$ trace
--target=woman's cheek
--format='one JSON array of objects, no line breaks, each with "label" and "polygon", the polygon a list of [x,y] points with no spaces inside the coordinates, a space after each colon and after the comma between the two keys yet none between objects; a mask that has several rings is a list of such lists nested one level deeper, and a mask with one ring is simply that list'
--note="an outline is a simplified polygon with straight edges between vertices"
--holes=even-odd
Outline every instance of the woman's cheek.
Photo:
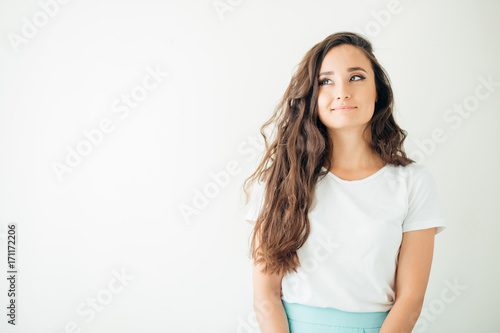
[{"label": "woman's cheek", "polygon": [[324,94],[320,94],[318,98],[318,103],[319,111],[323,111],[328,108],[328,98]]}]

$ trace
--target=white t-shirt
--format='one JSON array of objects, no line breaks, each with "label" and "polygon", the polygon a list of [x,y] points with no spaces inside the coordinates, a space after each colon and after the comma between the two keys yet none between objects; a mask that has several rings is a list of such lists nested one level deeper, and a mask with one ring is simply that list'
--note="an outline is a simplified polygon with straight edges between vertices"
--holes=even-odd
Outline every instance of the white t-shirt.
[{"label": "white t-shirt", "polygon": [[[284,276],[282,282],[282,299],[287,302],[320,307],[330,307],[345,311],[358,312],[389,311],[395,302],[395,283],[397,263],[403,232],[437,227],[436,234],[445,229],[446,225],[435,181],[428,169],[420,164],[413,163],[404,167],[386,164],[382,169],[364,179],[350,181],[342,179],[330,172],[317,183],[313,203],[309,213],[311,232],[306,242],[297,252],[301,265],[297,270]],[[246,217],[247,222],[254,225],[263,203],[263,194],[264,184],[256,183],[249,205]]]}]

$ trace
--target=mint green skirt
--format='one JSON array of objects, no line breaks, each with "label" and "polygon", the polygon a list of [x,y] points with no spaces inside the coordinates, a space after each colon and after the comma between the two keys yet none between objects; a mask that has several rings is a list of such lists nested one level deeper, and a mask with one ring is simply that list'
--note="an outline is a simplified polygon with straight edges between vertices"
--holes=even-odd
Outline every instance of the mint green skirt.
[{"label": "mint green skirt", "polygon": [[332,308],[315,307],[296,303],[288,303],[283,300],[282,301],[288,320],[290,333],[378,333],[384,321],[390,310],[385,312],[347,312]]}]

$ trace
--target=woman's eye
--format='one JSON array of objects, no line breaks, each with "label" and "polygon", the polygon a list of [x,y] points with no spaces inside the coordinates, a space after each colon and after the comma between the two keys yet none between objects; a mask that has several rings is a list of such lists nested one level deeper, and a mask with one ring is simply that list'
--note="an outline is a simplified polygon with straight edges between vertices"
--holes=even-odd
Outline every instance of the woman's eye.
[{"label": "woman's eye", "polygon": [[320,86],[326,84],[325,80],[326,81],[332,81],[330,79],[326,78],[321,80],[320,80],[319,84]]},{"label": "woman's eye", "polygon": [[[351,78],[351,81],[358,81],[363,80],[366,78],[360,75],[353,75]],[[331,82],[331,80],[327,78],[320,80],[319,83],[320,87],[322,85],[328,84],[328,80],[329,81]],[[352,78],[354,78],[355,77],[357,77],[360,79],[352,80]]]},{"label": "woman's eye", "polygon": [[361,78],[358,80],[353,80],[356,81],[357,81],[365,79],[366,78],[360,75],[354,75],[350,78],[357,77]]}]

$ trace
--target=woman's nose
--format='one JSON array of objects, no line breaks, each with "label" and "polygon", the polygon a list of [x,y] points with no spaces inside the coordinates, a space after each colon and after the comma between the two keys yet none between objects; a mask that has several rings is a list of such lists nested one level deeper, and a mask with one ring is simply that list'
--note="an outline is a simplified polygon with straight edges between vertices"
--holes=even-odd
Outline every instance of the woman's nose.
[{"label": "woman's nose", "polygon": [[343,83],[339,83],[336,87],[335,91],[334,92],[334,97],[336,100],[340,100],[350,98],[350,92],[347,86]]}]

